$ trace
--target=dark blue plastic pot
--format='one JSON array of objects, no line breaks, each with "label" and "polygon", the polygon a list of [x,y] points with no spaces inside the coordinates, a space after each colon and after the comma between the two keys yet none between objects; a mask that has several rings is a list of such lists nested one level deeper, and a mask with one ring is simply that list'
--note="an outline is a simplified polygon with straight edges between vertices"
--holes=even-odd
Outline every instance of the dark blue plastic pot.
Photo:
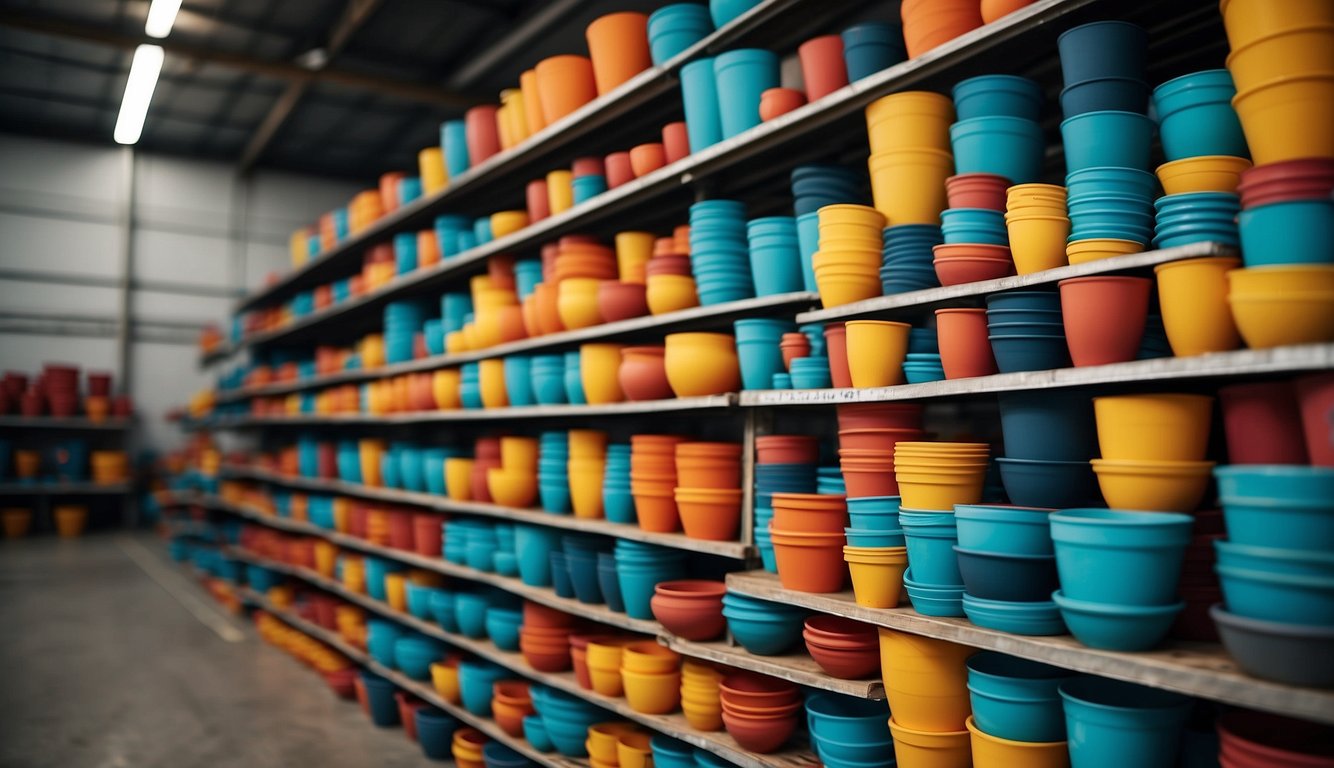
[{"label": "dark blue plastic pot", "polygon": [[1011,291],[993,294],[986,297],[987,310],[1003,310],[1014,309],[1037,310],[1054,310],[1059,312],[1061,308],[1059,293],[1055,291]]},{"label": "dark blue plastic pot", "polygon": [[429,758],[435,760],[452,760],[452,740],[454,732],[461,726],[461,722],[441,710],[431,707],[419,707],[414,713],[418,742],[424,754]]},{"label": "dark blue plastic pot", "polygon": [[691,3],[680,3],[661,7],[650,15],[647,24],[651,60],[656,65],[660,65],[684,51],[711,33],[714,27],[707,6]]},{"label": "dark blue plastic pot", "polygon": [[458,626],[455,601],[456,592],[444,590],[434,590],[430,596],[430,602],[432,614],[437,624],[447,631],[452,632],[458,632]]},{"label": "dark blue plastic pot", "polygon": [[1001,601],[987,601],[964,594],[962,604],[963,611],[970,621],[977,626],[1027,636],[1050,636],[1067,634],[1067,629],[1061,617],[1059,609],[1053,601],[1024,603]]},{"label": "dark blue plastic pot", "polygon": [[997,458],[1002,483],[1011,502],[1019,506],[1050,508],[1067,508],[1097,504],[1101,499],[1096,477],[1087,459],[1080,461],[1056,461],[1007,458]]},{"label": "dark blue plastic pot", "polygon": [[373,724],[379,727],[391,727],[400,724],[399,709],[394,698],[395,686],[387,680],[363,669],[361,675],[366,692],[368,706]]},{"label": "dark blue plastic pot", "polygon": [[[806,697],[805,705],[810,732],[819,749],[821,757],[863,763],[876,762],[882,751],[878,754],[867,748],[892,741],[883,705],[877,702],[828,692],[819,692]],[[851,745],[852,750],[838,748],[833,746]]]},{"label": "dark blue plastic pot", "polygon": [[901,25],[881,22],[867,22],[847,28],[841,33],[844,49],[844,59],[851,83],[906,60],[907,56]]},{"label": "dark blue plastic pot", "polygon": [[966,550],[956,545],[954,549],[966,593],[981,599],[1014,602],[1040,602],[1050,599],[1051,594],[1058,586],[1054,555],[1016,555]]},{"label": "dark blue plastic pot", "polygon": [[550,554],[550,566],[553,589],[558,596],[568,598],[575,598],[575,593],[565,555],[560,550],[552,550]]},{"label": "dark blue plastic pot", "polygon": [[1007,457],[1059,461],[1086,461],[1096,454],[1096,436],[1091,397],[1083,391],[1067,389],[1050,389],[1039,392],[1005,392],[998,395],[1002,431]]},{"label": "dark blue plastic pot", "polygon": [[623,600],[621,596],[615,557],[613,553],[598,553],[597,575],[600,591],[605,602],[611,610],[623,613],[625,609]]},{"label": "dark blue plastic pot", "polygon": [[1008,740],[1027,742],[1053,742],[1066,740],[1066,731],[1062,700],[1058,690],[1061,683],[1075,677],[1075,673],[1045,664],[995,652],[983,651],[967,659],[968,685],[974,718],[979,729],[989,735]]},{"label": "dark blue plastic pot", "polygon": [[1129,168],[1146,171],[1150,168],[1151,149],[1155,126],[1151,119],[1140,113],[1121,111],[1099,111],[1082,114],[1063,120],[1060,127],[1065,150],[1067,173],[1093,168],[1110,167]]},{"label": "dark blue plastic pot", "polygon": [[957,120],[963,121],[981,117],[1007,116],[1033,121],[1039,120],[1044,99],[1041,86],[1031,79],[1008,75],[984,75],[963,80],[956,84],[952,90]]},{"label": "dark blue plastic pot", "polygon": [[1059,688],[1065,714],[1068,743],[1072,764],[1085,768],[1119,768],[1130,765],[1140,768],[1171,768],[1175,766],[1181,734],[1192,707],[1192,700],[1179,694],[1103,678],[1084,676],[1063,682]]},{"label": "dark blue plastic pot", "polygon": [[1149,99],[1149,85],[1142,80],[1126,78],[1101,78],[1081,82],[1063,89],[1060,96],[1063,115],[1067,118],[1090,112],[1103,111],[1120,111],[1146,113]]},{"label": "dark blue plastic pot", "polygon": [[522,755],[506,746],[502,742],[490,741],[483,748],[483,757],[486,768],[523,768],[535,764]]},{"label": "dark blue plastic pot", "polygon": [[1029,335],[1025,336],[988,337],[1000,373],[1025,371],[1050,370],[1070,367],[1069,353],[1064,336]]},{"label": "dark blue plastic pot", "polygon": [[[1034,120],[1019,117],[1001,116],[983,116],[956,122],[949,128],[957,173],[988,173],[1003,176],[1015,184],[1031,183],[1041,179],[1045,142],[1041,126]],[[950,242],[949,230],[945,228],[946,242]]]},{"label": "dark blue plastic pot", "polygon": [[1063,618],[1072,635],[1083,644],[1094,649],[1130,652],[1143,651],[1154,647],[1165,638],[1177,616],[1185,607],[1185,601],[1159,606],[1120,605],[1067,599],[1058,589],[1051,597],[1060,609]]},{"label": "dark blue plastic pot", "polygon": [[1061,34],[1058,39],[1058,48],[1065,87],[1096,78],[1116,77],[1145,80],[1145,67],[1147,47],[1147,34],[1142,27],[1122,21],[1101,21],[1075,27]]}]

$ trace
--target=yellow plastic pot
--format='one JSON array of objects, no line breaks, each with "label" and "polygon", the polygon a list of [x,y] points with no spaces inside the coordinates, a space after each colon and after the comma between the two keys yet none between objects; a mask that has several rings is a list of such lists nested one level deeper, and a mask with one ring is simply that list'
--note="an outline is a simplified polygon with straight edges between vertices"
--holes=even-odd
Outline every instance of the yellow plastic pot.
[{"label": "yellow plastic pot", "polygon": [[868,227],[883,230],[885,224],[883,216],[873,207],[863,205],[846,203],[822,206],[818,210],[819,229],[822,235],[829,229],[841,226]]},{"label": "yellow plastic pot", "polygon": [[516,436],[505,436],[500,438],[500,446],[501,466],[508,470],[528,470],[535,471],[538,463],[539,447],[539,441],[535,438]]},{"label": "yellow plastic pot", "polygon": [[549,207],[549,214],[554,215],[573,207],[572,172],[567,170],[558,170],[549,172],[546,177]]},{"label": "yellow plastic pot", "polygon": [[1160,165],[1155,172],[1167,195],[1173,195],[1200,192],[1217,192],[1236,193],[1240,182],[1240,174],[1252,166],[1247,158],[1218,155],[1185,158]]},{"label": "yellow plastic pot", "polygon": [[586,647],[586,662],[590,669],[596,667],[612,669],[619,671],[622,657],[622,646],[619,642],[590,642]]},{"label": "yellow plastic pot", "polygon": [[1186,356],[1237,349],[1241,342],[1227,299],[1228,287],[1227,273],[1240,265],[1240,259],[1233,257],[1216,257],[1172,262],[1155,266],[1160,308],[1167,336],[1175,356]]},{"label": "yellow plastic pot", "polygon": [[719,333],[676,333],[665,336],[664,366],[669,385],[678,397],[693,397],[720,394],[739,390],[741,385],[739,362],[733,336]]},{"label": "yellow plastic pot", "polygon": [[985,467],[966,475],[930,474],[896,470],[896,477],[899,487],[903,507],[918,510],[952,511],[956,504],[973,504],[980,503],[985,471]]},{"label": "yellow plastic pot", "polygon": [[591,405],[614,403],[626,400],[619,381],[619,370],[621,362],[623,345],[605,343],[583,344],[580,348],[580,366],[582,385],[586,400]]},{"label": "yellow plastic pot", "polygon": [[1227,274],[1232,294],[1246,296],[1271,294],[1334,293],[1334,265],[1303,264],[1299,265],[1279,265],[1235,270]]},{"label": "yellow plastic pot", "polygon": [[1231,100],[1241,122],[1254,162],[1259,165],[1310,157],[1334,158],[1334,71],[1289,77],[1267,82],[1252,89],[1240,92]]},{"label": "yellow plastic pot", "polygon": [[1068,243],[1066,247],[1066,256],[1070,265],[1075,265],[1106,258],[1142,252],[1145,244],[1131,240],[1109,239],[1085,239]]},{"label": "yellow plastic pot", "polygon": [[456,501],[468,501],[472,499],[472,486],[471,482],[474,460],[470,458],[446,458],[444,466],[446,489],[449,498]]},{"label": "yellow plastic pot", "polygon": [[638,728],[633,724],[625,722],[614,721],[595,724],[588,727],[588,735],[587,744],[590,756],[607,763],[616,764],[618,759],[617,746],[620,739],[624,735],[636,732]]},{"label": "yellow plastic pot", "polygon": [[1334,24],[1334,7],[1325,0],[1285,0],[1278,2],[1271,0],[1221,0],[1220,7],[1230,47],[1235,50],[1254,41],[1284,30],[1322,24]]},{"label": "yellow plastic pot", "polygon": [[1215,463],[1210,461],[1119,461],[1094,458],[1091,463],[1104,499],[1111,508],[1190,513],[1198,507],[1204,496]]},{"label": "yellow plastic pot", "polygon": [[1201,461],[1206,453],[1212,413],[1213,397],[1189,394],[1145,394],[1096,397],[1093,401],[1101,458],[1113,460]]},{"label": "yellow plastic pot", "polygon": [[1271,81],[1291,76],[1334,71],[1330,64],[1330,51],[1334,49],[1334,22],[1323,25],[1308,25],[1279,31],[1257,38],[1242,46],[1233,48],[1226,60],[1226,65],[1239,92],[1248,91]]},{"label": "yellow plastic pot", "polygon": [[568,482],[573,513],[575,517],[586,519],[601,519],[603,515],[603,485],[605,470],[605,462],[600,460],[578,459],[571,458],[568,464]]},{"label": "yellow plastic pot", "polygon": [[479,361],[479,381],[482,403],[485,408],[503,408],[509,405],[504,373],[504,363],[502,358],[492,358]]},{"label": "yellow plastic pot", "polygon": [[342,562],[342,583],[348,590],[359,593],[365,593],[365,579],[364,562],[359,558],[343,557]]},{"label": "yellow plastic pot", "polygon": [[461,408],[461,397],[460,393],[461,375],[459,369],[453,368],[435,370],[432,374],[432,390],[436,407],[443,410],[456,409]]},{"label": "yellow plastic pot", "polygon": [[386,601],[391,608],[400,611],[406,611],[406,576],[401,573],[390,573],[385,575],[385,583]]},{"label": "yellow plastic pot", "polygon": [[645,269],[647,263],[652,256],[656,238],[653,233],[637,231],[618,232],[614,239],[619,278],[623,282],[644,284],[646,280]]},{"label": "yellow plastic pot", "polygon": [[520,469],[490,468],[487,472],[487,487],[492,502],[501,506],[521,509],[531,507],[537,501],[538,489],[535,469]]},{"label": "yellow plastic pot", "polygon": [[903,576],[908,564],[906,547],[880,548],[870,548],[845,546],[843,552],[850,571],[855,600],[858,605],[875,608],[892,608],[898,605],[902,596]]},{"label": "yellow plastic pot", "polygon": [[682,662],[683,685],[687,687],[694,687],[717,692],[719,684],[725,675],[715,667],[707,663],[685,658]]},{"label": "yellow plastic pot", "polygon": [[822,270],[816,270],[815,277],[818,291],[823,308],[831,308],[869,299],[881,295],[882,289],[877,270],[867,270],[865,274],[831,274]]},{"label": "yellow plastic pot", "polygon": [[884,215],[889,226],[908,224],[940,224],[940,212],[946,207],[945,180],[953,174],[953,157],[947,150],[925,148],[901,150],[872,154],[868,162],[874,203],[874,207]]},{"label": "yellow plastic pot", "polygon": [[902,149],[933,148],[946,151],[950,150],[949,127],[954,120],[954,107],[950,98],[933,92],[919,91],[908,91],[885,96],[869,104],[865,111],[871,152],[876,153]]},{"label": "yellow plastic pot", "polygon": [[1023,275],[1058,268],[1067,264],[1066,247],[1071,225],[1067,216],[1023,215],[1007,215],[1006,222],[1012,255],[1017,273]]},{"label": "yellow plastic pot", "polygon": [[382,485],[380,472],[382,457],[386,447],[385,440],[374,438],[364,438],[359,441],[359,455],[361,466],[361,476],[363,485],[374,487],[378,487]]},{"label": "yellow plastic pot", "polygon": [[638,673],[661,674],[678,672],[682,660],[679,654],[652,640],[627,643],[622,649],[622,669]]},{"label": "yellow plastic pot", "polygon": [[490,218],[490,224],[493,238],[497,239],[521,230],[529,224],[529,217],[526,210],[511,210],[493,213]]},{"label": "yellow plastic pot", "polygon": [[971,714],[965,660],[976,651],[970,647],[880,627],[879,632],[882,673],[890,710],[898,724],[909,729],[940,732],[964,732],[964,723]]},{"label": "yellow plastic pot", "polygon": [[659,315],[699,306],[696,284],[692,276],[663,274],[662,275],[651,275],[646,278],[646,300],[651,315]]},{"label": "yellow plastic pot", "polygon": [[1240,334],[1249,347],[1257,349],[1299,344],[1324,343],[1334,339],[1334,292],[1320,293],[1304,293],[1299,295],[1267,294],[1240,296],[1234,291],[1229,297],[1229,303]]},{"label": "yellow plastic pot", "polygon": [[911,327],[908,323],[871,320],[853,320],[846,323],[846,343],[848,364],[853,386],[859,388],[880,387],[905,383],[902,367],[907,351],[909,334]]},{"label": "yellow plastic pot", "polygon": [[593,691],[606,696],[619,697],[623,695],[623,686],[620,669],[598,666],[589,664],[588,669]]},{"label": "yellow plastic pot", "polygon": [[603,320],[598,305],[597,297],[601,280],[594,278],[565,278],[558,285],[557,310],[562,323],[567,330],[573,330],[601,324]]},{"label": "yellow plastic pot", "polygon": [[680,702],[680,674],[678,670],[668,673],[650,673],[636,672],[623,668],[621,672],[626,700],[633,711],[643,714],[667,714],[677,710]]},{"label": "yellow plastic pot", "polygon": [[683,714],[690,726],[696,730],[708,732],[720,730],[723,726],[720,706],[715,704],[712,708],[706,705],[694,704],[683,696],[680,706]]},{"label": "yellow plastic pot", "polygon": [[418,152],[419,174],[422,182],[423,190],[428,195],[444,188],[448,181],[447,171],[443,160],[443,149],[439,146],[426,148]]},{"label": "yellow plastic pot", "polygon": [[582,429],[570,429],[567,437],[569,456],[573,459],[602,459],[605,455],[608,436],[606,432],[600,430]]},{"label": "yellow plastic pot", "polygon": [[333,509],[335,525],[335,530],[340,533],[348,533],[350,530],[351,504],[350,499],[343,497],[335,497],[333,501]]},{"label": "yellow plastic pot", "polygon": [[[897,764],[901,768],[974,768],[972,760],[970,734],[967,729],[941,732],[908,728],[900,724],[897,713],[889,721]],[[1012,768],[1031,768],[1027,763],[1014,764]]]},{"label": "yellow plastic pot", "polygon": [[319,539],[314,545],[314,552],[316,571],[327,578],[333,578],[338,554],[338,547],[330,542]]},{"label": "yellow plastic pot", "polygon": [[999,738],[985,733],[978,728],[973,717],[969,717],[966,724],[970,737],[972,768],[1014,768],[1019,765],[1025,768],[1069,768],[1070,764],[1067,742],[1022,742]]},{"label": "yellow plastic pot", "polygon": [[653,761],[651,747],[651,735],[642,731],[634,731],[621,734],[617,743],[617,761],[619,768],[653,768]]}]

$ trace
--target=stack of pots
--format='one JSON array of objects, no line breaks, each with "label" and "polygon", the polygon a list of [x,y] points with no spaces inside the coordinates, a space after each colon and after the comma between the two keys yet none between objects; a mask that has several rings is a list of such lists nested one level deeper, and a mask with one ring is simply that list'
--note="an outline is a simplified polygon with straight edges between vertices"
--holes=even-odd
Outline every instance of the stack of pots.
[{"label": "stack of pots", "polygon": [[499,468],[489,469],[487,475],[488,489],[493,502],[502,506],[525,508],[533,505],[538,496],[539,439],[511,436],[500,438],[501,448],[501,464]]},{"label": "stack of pots", "polygon": [[692,274],[688,243],[679,243],[673,238],[662,238],[656,241],[654,254],[645,267],[646,300],[650,314],[657,315],[689,308],[699,305],[696,284]]},{"label": "stack of pots", "polygon": [[548,512],[563,514],[570,512],[570,499],[568,465],[570,456],[568,434],[564,431],[547,431],[539,436],[538,489],[541,505]]},{"label": "stack of pots", "polygon": [[971,711],[967,681],[966,659],[976,651],[972,648],[881,627],[879,631],[882,675],[891,716],[889,725],[893,738],[895,755],[901,765],[928,765],[971,766],[969,730],[965,727]]},{"label": "stack of pots", "polygon": [[962,616],[963,583],[954,549],[957,542],[957,529],[953,511],[955,504],[974,504],[981,500],[982,487],[988,464],[989,447],[985,444],[900,442],[895,448],[895,473],[900,487],[901,505],[899,520],[904,535],[909,567],[903,577],[903,584],[914,607],[920,613],[933,616]]},{"label": "stack of pots", "polygon": [[622,360],[622,345],[607,343],[582,344],[579,351],[581,387],[587,403],[597,405],[620,402],[625,399],[619,380],[619,372]]},{"label": "stack of pots", "polygon": [[1018,507],[995,507],[979,505],[958,505],[955,509],[956,534],[959,543],[954,547],[958,567],[965,589],[962,599],[964,613],[977,625],[1004,629],[1017,628],[1020,634],[1060,634],[1064,629],[1051,595],[1058,585],[1054,549],[1046,527],[1050,509]]},{"label": "stack of pots", "polygon": [[587,741],[589,727],[605,719],[606,711],[577,697],[540,686],[533,686],[530,693],[533,705],[541,719],[543,727],[553,746],[563,756],[576,758],[588,756]]},{"label": "stack of pots", "polygon": [[686,442],[675,445],[675,468],[677,479],[674,496],[682,527],[687,537],[715,541],[729,541],[737,539],[740,523],[742,493],[741,482],[741,443]]},{"label": "stack of pots", "polygon": [[1068,242],[1071,228],[1065,188],[1057,185],[1028,183],[1011,186],[1006,190],[1005,218],[1012,256],[1017,274],[1023,275],[1056,268],[1076,262],[1068,253]]},{"label": "stack of pots", "polygon": [[683,580],[657,583],[651,605],[654,616],[672,635],[693,641],[711,641],[721,636],[726,628],[726,622],[722,614],[723,605],[722,599],[726,591],[723,582],[706,580]]},{"label": "stack of pots", "polygon": [[1215,542],[1225,538],[1222,510],[1210,510],[1195,513],[1191,540],[1186,550],[1179,591],[1185,605],[1168,634],[1171,638],[1218,643],[1220,638],[1209,611],[1224,600],[1215,566],[1217,561]]},{"label": "stack of pots", "polygon": [[598,573],[599,556],[609,551],[609,547],[605,540],[597,537],[567,535],[562,538],[562,548],[571,583],[575,596],[580,602],[588,604],[601,604],[605,602]]},{"label": "stack of pots", "polygon": [[621,349],[622,360],[618,373],[620,387],[629,401],[636,401],[668,399],[674,396],[666,376],[665,361],[665,345],[626,346]]},{"label": "stack of pots", "polygon": [[1146,394],[1093,398],[1101,458],[1091,460],[1104,499],[1111,508],[1187,512],[1192,512],[1199,506],[1207,490],[1214,462],[1204,460],[1209,438],[1213,398],[1201,395],[1179,394]]},{"label": "stack of pots", "polygon": [[614,552],[621,595],[627,615],[631,618],[653,620],[651,602],[656,584],[665,581],[680,580],[687,575],[687,552],[679,551],[623,539],[615,541]]},{"label": "stack of pots", "polygon": [[893,757],[893,743],[885,715],[885,708],[882,703],[821,691],[808,697],[805,704],[807,722],[812,744],[822,763],[829,768],[891,768],[896,764]]},{"label": "stack of pots", "polygon": [[819,453],[818,439],[812,436],[796,435],[770,435],[756,437],[754,538],[760,554],[763,567],[771,573],[778,573],[770,530],[770,524],[773,518],[772,495],[776,493],[815,493],[817,489],[817,473]]},{"label": "stack of pots", "polygon": [[818,212],[819,249],[812,259],[814,273],[823,306],[829,308],[877,296],[880,291],[879,272],[883,242],[884,216],[874,208],[852,204],[839,204],[822,207]]},{"label": "stack of pots", "polygon": [[532,703],[528,683],[516,680],[501,680],[493,685],[492,714],[497,724],[512,738],[521,738],[523,731],[523,718],[536,713]]},{"label": "stack of pots", "polygon": [[720,684],[720,701],[723,723],[727,731],[743,749],[763,754],[775,752],[793,735],[801,718],[802,704],[801,692],[797,685],[779,679],[750,673],[737,673],[724,678]]},{"label": "stack of pots", "polygon": [[1024,659],[993,652],[981,652],[970,657],[966,662],[968,687],[973,715],[967,720],[974,762],[980,766],[1022,765],[1051,766],[1069,765],[1065,718],[1059,685],[1076,676],[1068,671]]},{"label": "stack of pots", "polygon": [[601,282],[617,280],[617,267],[614,250],[607,246],[567,236],[561,239],[553,277],[557,310],[561,327],[553,330],[565,329],[572,330],[597,325],[603,322],[597,299]]},{"label": "stack of pots", "polygon": [[871,103],[866,110],[871,156],[868,160],[874,205],[891,227],[906,224],[940,224],[940,212],[946,207],[945,180],[953,173],[953,158],[950,151],[949,127],[954,117],[953,103],[948,97],[931,92],[907,91],[883,97]]},{"label": "stack of pots", "polygon": [[686,438],[670,435],[641,435],[631,436],[631,466],[630,473],[631,491],[638,525],[642,530],[663,533],[676,532],[680,526],[680,519],[674,496],[677,479],[675,459],[676,446]]},{"label": "stack of pots", "polygon": [[623,646],[630,641],[626,637],[618,635],[579,635],[571,638],[571,649],[577,681],[582,688],[607,696],[618,697],[623,696],[624,688],[621,673],[621,659]]},{"label": "stack of pots", "polygon": [[842,617],[818,613],[805,620],[803,636],[808,653],[824,672],[832,677],[843,679],[857,679],[871,677],[878,667],[878,640],[875,626]]},{"label": "stack of pots", "polygon": [[560,354],[537,354],[530,358],[531,385],[536,403],[542,405],[553,405],[564,404],[568,401],[565,385],[565,363],[564,356]]},{"label": "stack of pots", "polygon": [[838,408],[840,466],[848,498],[895,496],[900,492],[893,472],[895,464],[895,450],[899,442],[917,440],[922,437],[922,407],[917,404],[893,403],[842,404]]},{"label": "stack of pots", "polygon": [[843,548],[846,544],[847,506],[845,496],[798,493],[776,493],[772,495],[774,513],[770,528],[778,575],[783,588],[802,592],[827,593],[841,591],[848,577],[843,558]]},{"label": "stack of pots", "polygon": [[1156,220],[1153,247],[1161,249],[1176,247],[1198,242],[1219,242],[1237,249],[1240,245],[1236,220],[1240,207],[1240,198],[1235,192],[1203,191],[1166,195],[1155,201]]},{"label": "stack of pots", "polygon": [[903,224],[886,228],[883,233],[882,263],[880,269],[881,292],[886,295],[933,288],[940,285],[934,265],[934,248],[943,243],[943,234],[938,224]]},{"label": "stack of pots", "polygon": [[785,335],[796,331],[796,325],[790,321],[777,319],[757,318],[734,321],[736,345],[743,389],[767,389],[772,386],[774,374],[785,373],[781,343]]},{"label": "stack of pots", "polygon": [[638,713],[658,715],[674,712],[679,708],[681,681],[681,658],[678,654],[653,640],[626,643],[622,648],[621,659],[621,674],[625,697],[631,709]]},{"label": "stack of pots", "polygon": [[708,200],[695,203],[690,208],[690,262],[700,303],[705,306],[753,297],[755,293],[751,275],[744,203],[732,200]]},{"label": "stack of pots", "polygon": [[596,430],[579,429],[568,431],[569,449],[568,474],[572,510],[575,517],[596,519],[603,517],[602,486],[606,468],[607,433]]},{"label": "stack of pots", "polygon": [[902,26],[898,24],[879,22],[867,22],[847,28],[841,33],[845,63],[848,79],[854,82],[901,62],[907,58]]},{"label": "stack of pots", "polygon": [[774,216],[747,221],[747,233],[751,274],[756,296],[768,296],[800,291],[804,290],[803,268],[795,218],[788,216]]},{"label": "stack of pots", "polygon": [[1096,505],[1099,500],[1096,482],[1089,462],[1097,453],[1096,436],[1091,400],[1088,394],[1079,390],[1056,389],[1037,392],[1008,392],[999,394],[999,406],[1006,456],[997,460],[1006,494],[1013,504],[1026,507],[1061,508]]},{"label": "stack of pots", "polygon": [[1216,542],[1217,564],[1225,605],[1215,606],[1211,611],[1225,646],[1243,669],[1262,678],[1297,685],[1327,687],[1334,684],[1334,669],[1324,651],[1334,633],[1334,567],[1328,554],[1334,531],[1328,516],[1334,494],[1334,468],[1285,465],[1225,466],[1216,470],[1228,537]]},{"label": "stack of pots", "polygon": [[955,194],[964,197],[960,206],[951,199],[950,208],[977,208],[1001,210],[1002,191],[1005,187],[1036,182],[1041,175],[1045,143],[1039,120],[1043,100],[1040,86],[1032,80],[1008,75],[986,75],[962,81],[953,88],[953,98],[958,120],[949,129],[957,174],[947,184]]},{"label": "stack of pots", "polygon": [[749,653],[760,656],[782,655],[791,650],[800,639],[806,612],[800,608],[730,593],[726,593],[722,599],[723,605],[722,613],[727,622],[729,634]]},{"label": "stack of pots", "polygon": [[521,651],[527,663],[536,670],[547,672],[557,672],[569,669],[571,665],[570,637],[575,627],[575,617],[536,603],[525,602],[519,642]]},{"label": "stack of pots", "polygon": [[692,46],[714,30],[707,6],[691,3],[680,3],[663,6],[652,13],[648,18],[646,29],[652,63],[659,66]]},{"label": "stack of pots", "polygon": [[724,677],[724,673],[709,663],[687,659],[682,664],[681,707],[685,718],[692,728],[707,732],[720,730],[723,726],[721,715],[721,682]]},{"label": "stack of pots", "polygon": [[630,484],[630,460],[631,446],[627,444],[608,444],[605,456],[605,465],[602,491],[604,517],[611,522],[631,524],[636,523]]},{"label": "stack of pots", "polygon": [[387,303],[383,315],[386,361],[391,364],[413,360],[413,351],[414,337],[425,321],[425,306],[419,302],[407,301]]},{"label": "stack of pots", "polygon": [[1324,740],[1327,730],[1325,726],[1302,720],[1242,709],[1234,709],[1222,715],[1218,722],[1220,763],[1235,768],[1265,768],[1269,766],[1281,766],[1287,768],[1316,765],[1328,759],[1328,749]]},{"label": "stack of pots", "polygon": [[802,165],[794,168],[791,174],[791,188],[794,200],[795,223],[800,255],[802,285],[807,292],[817,291],[813,267],[813,258],[818,248],[818,210],[825,206],[859,201],[865,198],[861,190],[862,184],[852,172],[839,166],[827,165]]},{"label": "stack of pots", "polygon": [[925,328],[915,328],[910,331],[908,353],[905,357],[903,367],[905,380],[910,384],[916,384],[942,380],[946,378],[940,353],[937,329]]},{"label": "stack of pots", "polygon": [[1070,362],[1062,313],[1062,303],[1060,294],[1048,291],[1016,291],[988,295],[985,317],[987,339],[997,369],[1003,373],[1037,370],[1047,370],[1068,367]]}]

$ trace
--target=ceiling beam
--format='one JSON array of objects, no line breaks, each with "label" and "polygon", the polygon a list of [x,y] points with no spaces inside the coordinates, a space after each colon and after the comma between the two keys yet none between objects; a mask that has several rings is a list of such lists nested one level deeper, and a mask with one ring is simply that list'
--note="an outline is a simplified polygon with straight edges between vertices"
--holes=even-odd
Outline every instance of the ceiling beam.
[{"label": "ceiling beam", "polygon": [[[246,174],[261,157],[311,85],[311,80],[290,82],[249,138],[239,160],[239,171]],[[384,0],[348,0],[341,16],[331,33],[325,46],[318,71],[323,71],[339,54],[356,32],[382,4]]]},{"label": "ceiling beam", "polygon": [[471,107],[479,100],[464,93],[428,84],[328,68],[316,71],[286,62],[261,59],[168,39],[156,39],[141,35],[122,34],[97,25],[38,15],[5,11],[0,14],[0,26],[52,36],[85,41],[130,50],[144,43],[159,45],[170,55],[274,78],[298,82],[320,81],[377,93],[388,96],[455,109]]}]

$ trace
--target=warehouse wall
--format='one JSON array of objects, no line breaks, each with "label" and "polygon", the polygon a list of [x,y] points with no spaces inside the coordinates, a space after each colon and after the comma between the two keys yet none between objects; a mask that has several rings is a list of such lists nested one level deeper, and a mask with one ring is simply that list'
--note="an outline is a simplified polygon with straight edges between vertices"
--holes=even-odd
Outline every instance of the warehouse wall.
[{"label": "warehouse wall", "polygon": [[[131,388],[140,416],[139,444],[160,449],[176,444],[180,435],[162,419],[164,412],[213,381],[211,374],[197,370],[195,340],[205,322],[225,323],[236,295],[287,264],[289,232],[348,199],[358,186],[319,178],[260,172],[247,181],[238,180],[232,166],[136,153],[132,161],[136,187],[132,229],[133,288],[129,307],[135,333],[130,356]],[[0,134],[0,349],[0,369],[35,371],[45,361],[70,361],[87,368],[117,370],[116,322],[119,313],[126,161],[124,148],[59,142]]]}]

